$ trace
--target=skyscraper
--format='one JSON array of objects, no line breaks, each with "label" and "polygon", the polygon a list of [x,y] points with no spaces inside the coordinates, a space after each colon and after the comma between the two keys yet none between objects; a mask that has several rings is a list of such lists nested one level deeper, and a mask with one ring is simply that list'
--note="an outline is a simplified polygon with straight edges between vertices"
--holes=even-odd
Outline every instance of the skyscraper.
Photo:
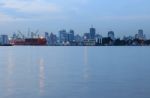
[{"label": "skyscraper", "polygon": [[74,30],[70,30],[69,34],[68,35],[68,41],[70,42],[74,40]]},{"label": "skyscraper", "polygon": [[108,37],[109,37],[113,40],[115,40],[115,36],[114,31],[109,31],[108,33]]},{"label": "skyscraper", "polygon": [[142,40],[143,40],[147,37],[144,35],[144,31],[141,29],[139,29],[138,32],[139,33],[135,35],[135,38]]},{"label": "skyscraper", "polygon": [[90,39],[91,38],[91,34],[89,33],[84,33],[84,34],[83,38],[86,39]]},{"label": "skyscraper", "polygon": [[141,29],[138,30],[139,39],[144,39],[144,31]]},{"label": "skyscraper", "polygon": [[9,44],[9,42],[8,35],[0,35],[0,43],[1,45],[5,45]]},{"label": "skyscraper", "polygon": [[49,33],[47,32],[45,32],[45,37],[47,41],[47,45],[51,44],[50,43],[50,40]]},{"label": "skyscraper", "polygon": [[66,42],[68,39],[68,35],[66,31],[67,30],[60,30],[59,33],[59,39],[60,43]]},{"label": "skyscraper", "polygon": [[140,29],[138,31],[139,36],[143,36],[143,31],[144,30]]},{"label": "skyscraper", "polygon": [[95,39],[96,30],[97,29],[93,28],[93,25],[90,29],[90,37],[91,39]]},{"label": "skyscraper", "polygon": [[56,45],[57,43],[57,36],[55,34],[51,33],[50,36],[50,45]]}]

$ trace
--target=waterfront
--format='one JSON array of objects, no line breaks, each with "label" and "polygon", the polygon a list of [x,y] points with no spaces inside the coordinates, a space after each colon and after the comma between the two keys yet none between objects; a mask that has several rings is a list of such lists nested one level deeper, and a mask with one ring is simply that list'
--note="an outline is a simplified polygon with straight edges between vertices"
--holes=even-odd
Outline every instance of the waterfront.
[{"label": "waterfront", "polygon": [[13,46],[11,47],[0,47],[0,98],[149,98],[150,94],[150,63],[149,59],[150,53],[149,51],[150,47],[143,47],[145,46],[137,47],[110,47],[73,47],[48,47],[42,46],[44,47],[28,46]]}]

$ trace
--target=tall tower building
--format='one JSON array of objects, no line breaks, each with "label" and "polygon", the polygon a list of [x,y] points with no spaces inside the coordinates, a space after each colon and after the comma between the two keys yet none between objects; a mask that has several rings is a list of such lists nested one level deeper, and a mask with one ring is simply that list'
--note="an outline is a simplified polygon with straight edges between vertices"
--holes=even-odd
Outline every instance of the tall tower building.
[{"label": "tall tower building", "polygon": [[68,36],[66,30],[60,30],[59,33],[59,39],[60,43],[65,42],[68,40]]},{"label": "tall tower building", "polygon": [[115,40],[115,36],[114,31],[109,31],[108,33],[108,37],[109,37],[113,40]]},{"label": "tall tower building", "polygon": [[143,37],[144,36],[143,31],[142,29],[139,29],[138,32],[139,37]]},{"label": "tall tower building", "polygon": [[90,35],[91,39],[95,39],[96,30],[97,29],[93,28],[93,25],[90,29]]},{"label": "tall tower building", "polygon": [[74,39],[74,30],[70,30],[69,34],[68,35],[68,39],[69,41],[73,41]]},{"label": "tall tower building", "polygon": [[0,35],[0,44],[5,45],[9,44],[9,42],[8,35]]},{"label": "tall tower building", "polygon": [[147,37],[144,35],[144,32],[141,28],[140,30],[139,28],[138,33],[136,37],[137,38],[143,40]]},{"label": "tall tower building", "polygon": [[49,45],[50,41],[49,33],[47,32],[45,32],[45,37],[47,41],[47,45]]}]

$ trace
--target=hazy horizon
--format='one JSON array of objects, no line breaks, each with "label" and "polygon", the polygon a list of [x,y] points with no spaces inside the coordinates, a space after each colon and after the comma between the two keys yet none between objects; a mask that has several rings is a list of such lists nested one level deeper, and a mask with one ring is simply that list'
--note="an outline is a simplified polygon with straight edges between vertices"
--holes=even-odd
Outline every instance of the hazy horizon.
[{"label": "hazy horizon", "polygon": [[11,0],[1,0],[0,3],[0,34],[7,34],[11,35],[13,32],[17,32],[19,30],[25,33],[27,33],[28,28],[31,28],[31,31],[36,31],[38,28],[41,33],[48,31],[46,32],[53,32],[57,35],[59,30],[64,29],[68,30],[71,29],[75,30],[76,35],[77,34],[82,34],[86,32],[89,32],[89,28],[90,28],[92,24],[97,30],[97,33],[102,34],[100,35],[106,36],[108,31],[112,30],[116,32],[115,33],[117,37],[121,37],[125,35],[129,35],[134,36],[136,32],[137,34],[138,29],[143,29],[148,38],[150,38],[150,31],[149,27],[150,23],[150,6],[149,8],[150,1],[148,0],[64,0]]}]

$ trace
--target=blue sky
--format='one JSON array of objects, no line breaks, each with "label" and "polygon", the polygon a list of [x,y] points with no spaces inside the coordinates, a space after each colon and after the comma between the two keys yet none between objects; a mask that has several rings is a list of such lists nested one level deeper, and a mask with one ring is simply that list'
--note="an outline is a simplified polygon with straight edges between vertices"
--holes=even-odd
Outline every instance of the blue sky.
[{"label": "blue sky", "polygon": [[116,36],[130,35],[134,35],[137,31],[137,30],[142,28],[149,37],[150,35],[150,8],[149,3],[150,5],[150,0],[0,0],[0,33],[4,33],[11,34],[15,31],[20,30],[25,33],[29,27],[34,31],[37,29],[39,29],[41,33],[45,31],[57,33],[60,29],[73,29],[78,33],[82,34],[86,32],[88,32],[88,28],[93,24],[96,29],[97,27],[97,32],[105,36],[106,36],[108,30],[113,30],[116,32]]}]

